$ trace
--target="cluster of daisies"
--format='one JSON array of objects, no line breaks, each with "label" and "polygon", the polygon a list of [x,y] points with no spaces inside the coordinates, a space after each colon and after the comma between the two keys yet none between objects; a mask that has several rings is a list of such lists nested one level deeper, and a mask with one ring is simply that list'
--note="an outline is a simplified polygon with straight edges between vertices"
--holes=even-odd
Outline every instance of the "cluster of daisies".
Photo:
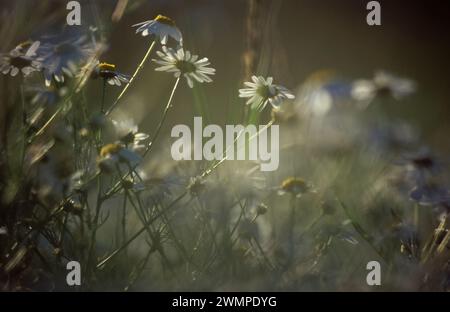
[{"label": "cluster of daisies", "polygon": [[66,38],[62,35],[45,37],[37,41],[27,41],[20,44],[9,52],[0,55],[0,71],[6,75],[16,76],[21,72],[25,78],[34,72],[42,71],[45,79],[46,86],[49,87],[53,82],[60,83],[64,83],[66,77],[73,77],[77,72],[78,67],[82,61],[86,59],[94,53],[95,49],[94,44],[88,41],[86,37],[72,38]]},{"label": "cluster of daisies", "polygon": [[[85,37],[67,39],[60,36],[45,37],[37,41],[31,41],[20,44],[8,53],[0,54],[0,71],[6,75],[16,76],[21,72],[25,78],[33,72],[42,71],[45,79],[45,88],[54,89],[53,84],[60,88],[67,79],[81,74],[78,69],[83,65],[89,65],[85,61],[89,59],[94,62],[89,75],[92,78],[101,78],[105,84],[117,86],[130,83],[133,78],[116,70],[116,65],[100,61],[95,58],[99,51],[95,44],[95,40],[89,40]],[[152,44],[159,40],[162,49],[156,52],[158,58],[151,60],[159,66],[154,70],[172,73],[178,79],[184,78],[191,89],[195,83],[208,83],[212,82],[211,76],[215,75],[215,69],[210,66],[210,61],[205,57],[200,57],[184,49],[182,33],[171,18],[159,15],[153,19],[133,25],[136,29],[136,33],[145,37],[149,36],[153,39]],[[252,76],[252,82],[245,82],[245,88],[239,90],[239,97],[248,98],[246,104],[261,112],[269,103],[274,109],[278,109],[284,100],[294,98],[293,94],[284,87],[273,83],[273,77]],[[100,154],[102,160],[117,159],[111,155],[122,155],[127,147],[122,142],[113,148],[109,146]],[[169,39],[177,44],[173,47],[169,47]],[[137,131],[129,131],[133,136]],[[138,158],[132,157],[133,163]]]},{"label": "cluster of daisies", "polygon": [[[52,81],[64,82],[66,76],[71,77],[76,73],[77,67],[84,59],[93,54],[94,48],[84,37],[74,39],[62,40],[52,37],[37,41],[31,41],[20,44],[8,53],[1,54],[0,71],[4,74],[15,76],[20,72],[25,76],[37,71],[43,71],[46,85],[50,86]],[[161,65],[155,70],[173,73],[176,78],[184,77],[189,87],[193,88],[194,82],[203,83],[213,82],[210,76],[215,75],[215,69],[210,67],[210,63],[207,57],[201,58],[183,48],[183,35],[172,19],[165,16],[159,15],[153,19],[132,26],[137,28],[135,32],[145,37],[159,38],[162,48],[157,54],[160,59],[152,59],[156,64]],[[294,95],[289,90],[282,86],[274,84],[272,77],[252,76],[252,82],[245,82],[246,88],[239,90],[239,97],[248,98],[247,104],[256,109],[261,110],[270,103],[274,108],[278,108],[285,99],[293,99]],[[129,82],[129,76],[116,71],[116,65],[98,61],[97,62],[92,73],[93,78],[103,78],[107,84],[119,86]],[[178,45],[174,48],[168,47],[169,38],[173,39]]]}]

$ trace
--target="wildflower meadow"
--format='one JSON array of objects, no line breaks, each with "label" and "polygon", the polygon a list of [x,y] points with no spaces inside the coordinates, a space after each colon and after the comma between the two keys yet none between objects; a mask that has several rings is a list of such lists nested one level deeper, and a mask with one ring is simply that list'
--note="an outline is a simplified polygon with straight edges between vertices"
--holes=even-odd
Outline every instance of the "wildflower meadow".
[{"label": "wildflower meadow", "polygon": [[[450,49],[438,37],[407,29],[409,15],[382,14],[380,24],[367,24],[367,1],[336,2],[330,10],[320,1],[142,1],[74,1],[81,6],[66,7],[67,1],[0,0],[0,279],[1,291],[439,291],[450,291],[450,161],[447,61],[441,61]],[[439,27],[442,16],[426,27]],[[413,52],[408,44],[424,50]],[[395,13],[403,8],[391,4]]]}]

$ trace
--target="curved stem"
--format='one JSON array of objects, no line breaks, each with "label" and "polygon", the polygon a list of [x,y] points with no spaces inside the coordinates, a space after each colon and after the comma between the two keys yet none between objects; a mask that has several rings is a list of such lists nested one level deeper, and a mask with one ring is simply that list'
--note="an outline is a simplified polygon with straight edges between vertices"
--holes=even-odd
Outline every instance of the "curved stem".
[{"label": "curved stem", "polygon": [[151,53],[155,45],[156,41],[153,41],[149,47],[147,51],[142,60],[136,69],[129,81],[124,88],[115,101],[111,106],[106,112],[106,115],[108,115],[113,111],[128,89],[140,71],[144,66],[144,65]]}]

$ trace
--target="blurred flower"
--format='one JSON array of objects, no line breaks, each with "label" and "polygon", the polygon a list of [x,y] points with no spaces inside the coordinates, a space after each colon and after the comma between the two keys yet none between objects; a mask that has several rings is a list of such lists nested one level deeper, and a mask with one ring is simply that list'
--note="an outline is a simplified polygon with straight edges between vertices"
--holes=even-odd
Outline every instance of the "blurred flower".
[{"label": "blurred flower", "polygon": [[199,60],[197,55],[193,55],[188,51],[184,51],[181,47],[176,51],[163,45],[162,49],[163,52],[157,50],[157,55],[162,59],[153,61],[161,66],[155,69],[157,71],[173,72],[175,77],[179,79],[180,75],[185,77],[190,88],[193,88],[194,80],[200,83],[206,82],[208,83],[213,81],[208,75],[215,75],[215,69],[207,66],[210,65],[208,58],[203,58]]},{"label": "blurred flower", "polygon": [[[33,192],[42,203],[48,207],[52,207],[59,204],[71,191],[73,186],[73,177],[76,172],[74,164],[74,155],[69,147],[72,146],[70,141],[57,140],[54,134],[54,139],[46,144],[42,144],[37,142],[28,149],[26,158],[29,165],[28,173],[33,177]],[[54,132],[64,132],[63,126],[56,125]]]},{"label": "blurred flower", "polygon": [[73,38],[67,39],[57,36],[55,37],[49,37],[42,40],[48,40],[41,47],[39,54],[43,56],[44,60],[43,61],[45,82],[48,87],[51,84],[52,80],[63,83],[65,79],[65,75],[72,78],[76,73],[78,65],[89,57],[93,53],[94,49],[91,43],[87,41],[86,37],[82,36],[78,38]]},{"label": "blurred flower", "polygon": [[191,195],[196,196],[198,196],[205,188],[206,187],[205,182],[202,177],[191,177],[190,182],[188,186],[189,192],[190,190]]},{"label": "blurred flower", "polygon": [[174,176],[156,177],[149,178],[141,172],[139,172],[140,177],[142,178],[142,182],[135,184],[134,189],[135,190],[145,191],[144,195],[144,199],[149,206],[162,202],[163,200],[172,196],[172,188],[180,187],[184,187],[185,185],[181,183],[178,178]]},{"label": "blurred flower", "polygon": [[297,104],[298,112],[302,115],[324,116],[331,111],[336,108],[343,106],[351,101],[352,97],[351,96],[352,84],[344,80],[336,78],[334,73],[328,70],[320,70],[310,75],[306,81],[301,86],[297,95]]},{"label": "blurred flower", "polygon": [[[382,152],[395,151],[401,150],[415,145],[418,141],[419,135],[418,131],[408,123],[400,120],[395,120],[391,122],[385,122],[379,123],[379,122],[368,128],[368,138],[370,142],[370,147],[374,146],[376,150],[378,150]],[[362,139],[366,141],[366,138]]]},{"label": "blurred flower", "polygon": [[58,103],[63,96],[67,94],[67,87],[58,88],[51,86],[47,87],[43,86],[27,86],[26,91],[34,94],[34,95],[31,101],[32,104],[41,104],[49,106],[53,106]]},{"label": "blurred flower", "polygon": [[98,60],[97,63],[93,72],[92,73],[92,77],[95,79],[99,77],[104,79],[108,84],[112,85],[121,86],[121,82],[128,83],[129,81],[129,77],[117,71],[116,70],[116,65],[112,64],[104,63],[100,63]]},{"label": "blurred flower", "polygon": [[114,126],[117,134],[121,142],[127,146],[130,145],[132,150],[139,151],[145,149],[145,145],[141,143],[149,138],[148,134],[138,132],[138,126],[134,123],[132,119],[125,119],[120,121],[112,120]]},{"label": "blurred flower", "polygon": [[421,205],[427,206],[436,205],[440,205],[447,202],[450,202],[450,194],[449,190],[445,187],[437,183],[429,182],[422,185],[416,185],[410,193],[410,198],[414,201]]},{"label": "blurred flower", "polygon": [[414,153],[404,156],[403,164],[405,164],[408,172],[407,173],[408,177],[412,180],[413,184],[421,186],[428,183],[429,180],[435,178],[440,175],[442,170],[442,166],[436,158],[427,147],[422,147],[421,149]]},{"label": "blurred flower", "polygon": [[158,15],[155,19],[147,21],[133,25],[133,27],[138,27],[135,33],[141,33],[144,37],[149,35],[153,35],[160,38],[161,44],[166,45],[169,37],[171,37],[181,45],[182,45],[182,36],[181,32],[177,27],[174,21],[167,17],[162,15]]},{"label": "blurred flower", "polygon": [[106,127],[108,125],[108,121],[109,121],[105,115],[106,114],[100,113],[96,113],[90,118],[89,123],[89,125],[91,129],[96,130],[102,129]]},{"label": "blurred flower", "polygon": [[383,71],[378,71],[372,80],[358,80],[353,83],[352,95],[355,100],[365,102],[370,102],[377,96],[392,96],[394,99],[399,100],[415,92],[416,86],[414,82],[408,79],[400,78]]},{"label": "blurred flower", "polygon": [[252,161],[244,161],[236,163],[232,162],[222,165],[220,169],[217,169],[218,173],[216,182],[218,186],[224,187],[238,196],[247,198],[247,200],[255,200],[257,201],[267,194],[267,179],[265,174],[260,169],[260,163]]},{"label": "blurred flower", "polygon": [[263,215],[267,213],[268,209],[269,209],[267,205],[263,203],[259,203],[261,204],[257,205],[256,209],[254,210],[256,210],[256,214],[259,215]]},{"label": "blurred flower", "polygon": [[286,194],[284,193],[289,193],[296,196],[296,197],[300,197],[304,194],[312,192],[316,192],[313,189],[311,184],[300,178],[293,177],[289,177],[283,181],[279,189],[278,193],[281,195]]},{"label": "blurred flower", "polygon": [[244,98],[249,98],[249,100],[245,103],[261,111],[265,108],[265,106],[269,103],[275,108],[279,108],[282,102],[287,99],[294,99],[295,97],[289,90],[282,86],[277,85],[273,84],[273,78],[269,77],[266,79],[261,76],[252,76],[252,82],[246,82],[243,84],[249,88],[239,89],[239,97]]},{"label": "blurred flower", "polygon": [[0,235],[7,235],[8,232],[6,226],[1,226],[0,229]]},{"label": "blurred flower", "polygon": [[36,52],[41,44],[38,40],[34,42],[26,42],[19,45],[9,52],[9,53],[1,55],[0,66],[0,72],[6,75],[9,74],[13,77],[16,76],[20,71],[24,76],[28,76],[32,72],[41,70],[42,62],[41,64],[42,59],[37,56]]},{"label": "blurred flower", "polygon": [[418,170],[431,172],[432,173],[437,173],[440,171],[441,167],[435,157],[434,157],[429,149],[425,147],[422,147],[417,153],[407,156],[407,158],[409,161],[410,165],[414,168]]},{"label": "blurred flower", "polygon": [[120,144],[116,143],[112,143],[106,145],[101,148],[97,162],[100,169],[105,172],[110,173],[117,169],[120,163],[125,163],[130,166],[134,166],[138,164],[143,158],[135,152],[127,148]]}]

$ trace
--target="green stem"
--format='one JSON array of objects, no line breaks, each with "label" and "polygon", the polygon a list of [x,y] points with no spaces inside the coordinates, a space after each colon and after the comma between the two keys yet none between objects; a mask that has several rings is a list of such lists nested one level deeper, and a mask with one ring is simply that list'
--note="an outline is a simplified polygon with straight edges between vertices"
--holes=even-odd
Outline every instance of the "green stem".
[{"label": "green stem", "polygon": [[180,79],[180,77],[178,77],[172,89],[169,99],[167,103],[161,119],[155,131],[155,133],[151,141],[148,145],[144,153],[144,157],[151,151],[152,147],[158,136],[159,135],[165,120],[168,114],[169,109],[172,107],[172,101],[174,97],[175,92],[178,86]]},{"label": "green stem", "polygon": [[125,94],[134,81],[134,80],[144,66],[154,47],[156,42],[156,40],[152,42],[143,58],[132,76],[129,81],[124,88],[115,101],[111,106],[106,112],[106,115],[109,115],[115,108],[119,102]]},{"label": "green stem", "polygon": [[103,203],[102,198],[102,176],[100,175],[98,176],[97,185],[97,196],[96,209],[94,217],[92,224],[93,228],[92,229],[89,246],[87,259],[86,266],[88,270],[90,270],[90,266],[94,252],[94,249],[96,237],[98,226],[98,221],[102,204]]},{"label": "green stem", "polygon": [[[159,135],[165,120],[168,114],[168,112],[172,106],[172,103],[176,89],[177,89],[180,79],[178,77],[174,85],[168,101],[167,103],[161,119],[155,131],[155,133],[152,139],[148,145],[147,146],[143,154],[144,158],[151,150],[154,144],[154,143]],[[119,190],[121,181],[119,181],[113,185],[109,190],[105,192],[105,198],[109,197],[117,191]],[[131,167],[129,172],[124,175],[121,180],[125,179],[132,173],[134,169],[136,169],[137,165]]]},{"label": "green stem", "polygon": [[101,112],[103,115],[104,111],[105,96],[106,90],[106,79],[103,79],[102,95],[101,106]]},{"label": "green stem", "polygon": [[122,251],[137,238],[143,233],[146,231],[148,226],[154,222],[169,210],[185,196],[189,193],[185,191],[180,195],[166,207],[165,206],[164,210],[160,211],[152,218],[140,229],[133,235],[120,247],[114,251],[112,253],[99,263],[98,263],[96,267],[100,268],[103,266],[108,262],[114,257]]}]

